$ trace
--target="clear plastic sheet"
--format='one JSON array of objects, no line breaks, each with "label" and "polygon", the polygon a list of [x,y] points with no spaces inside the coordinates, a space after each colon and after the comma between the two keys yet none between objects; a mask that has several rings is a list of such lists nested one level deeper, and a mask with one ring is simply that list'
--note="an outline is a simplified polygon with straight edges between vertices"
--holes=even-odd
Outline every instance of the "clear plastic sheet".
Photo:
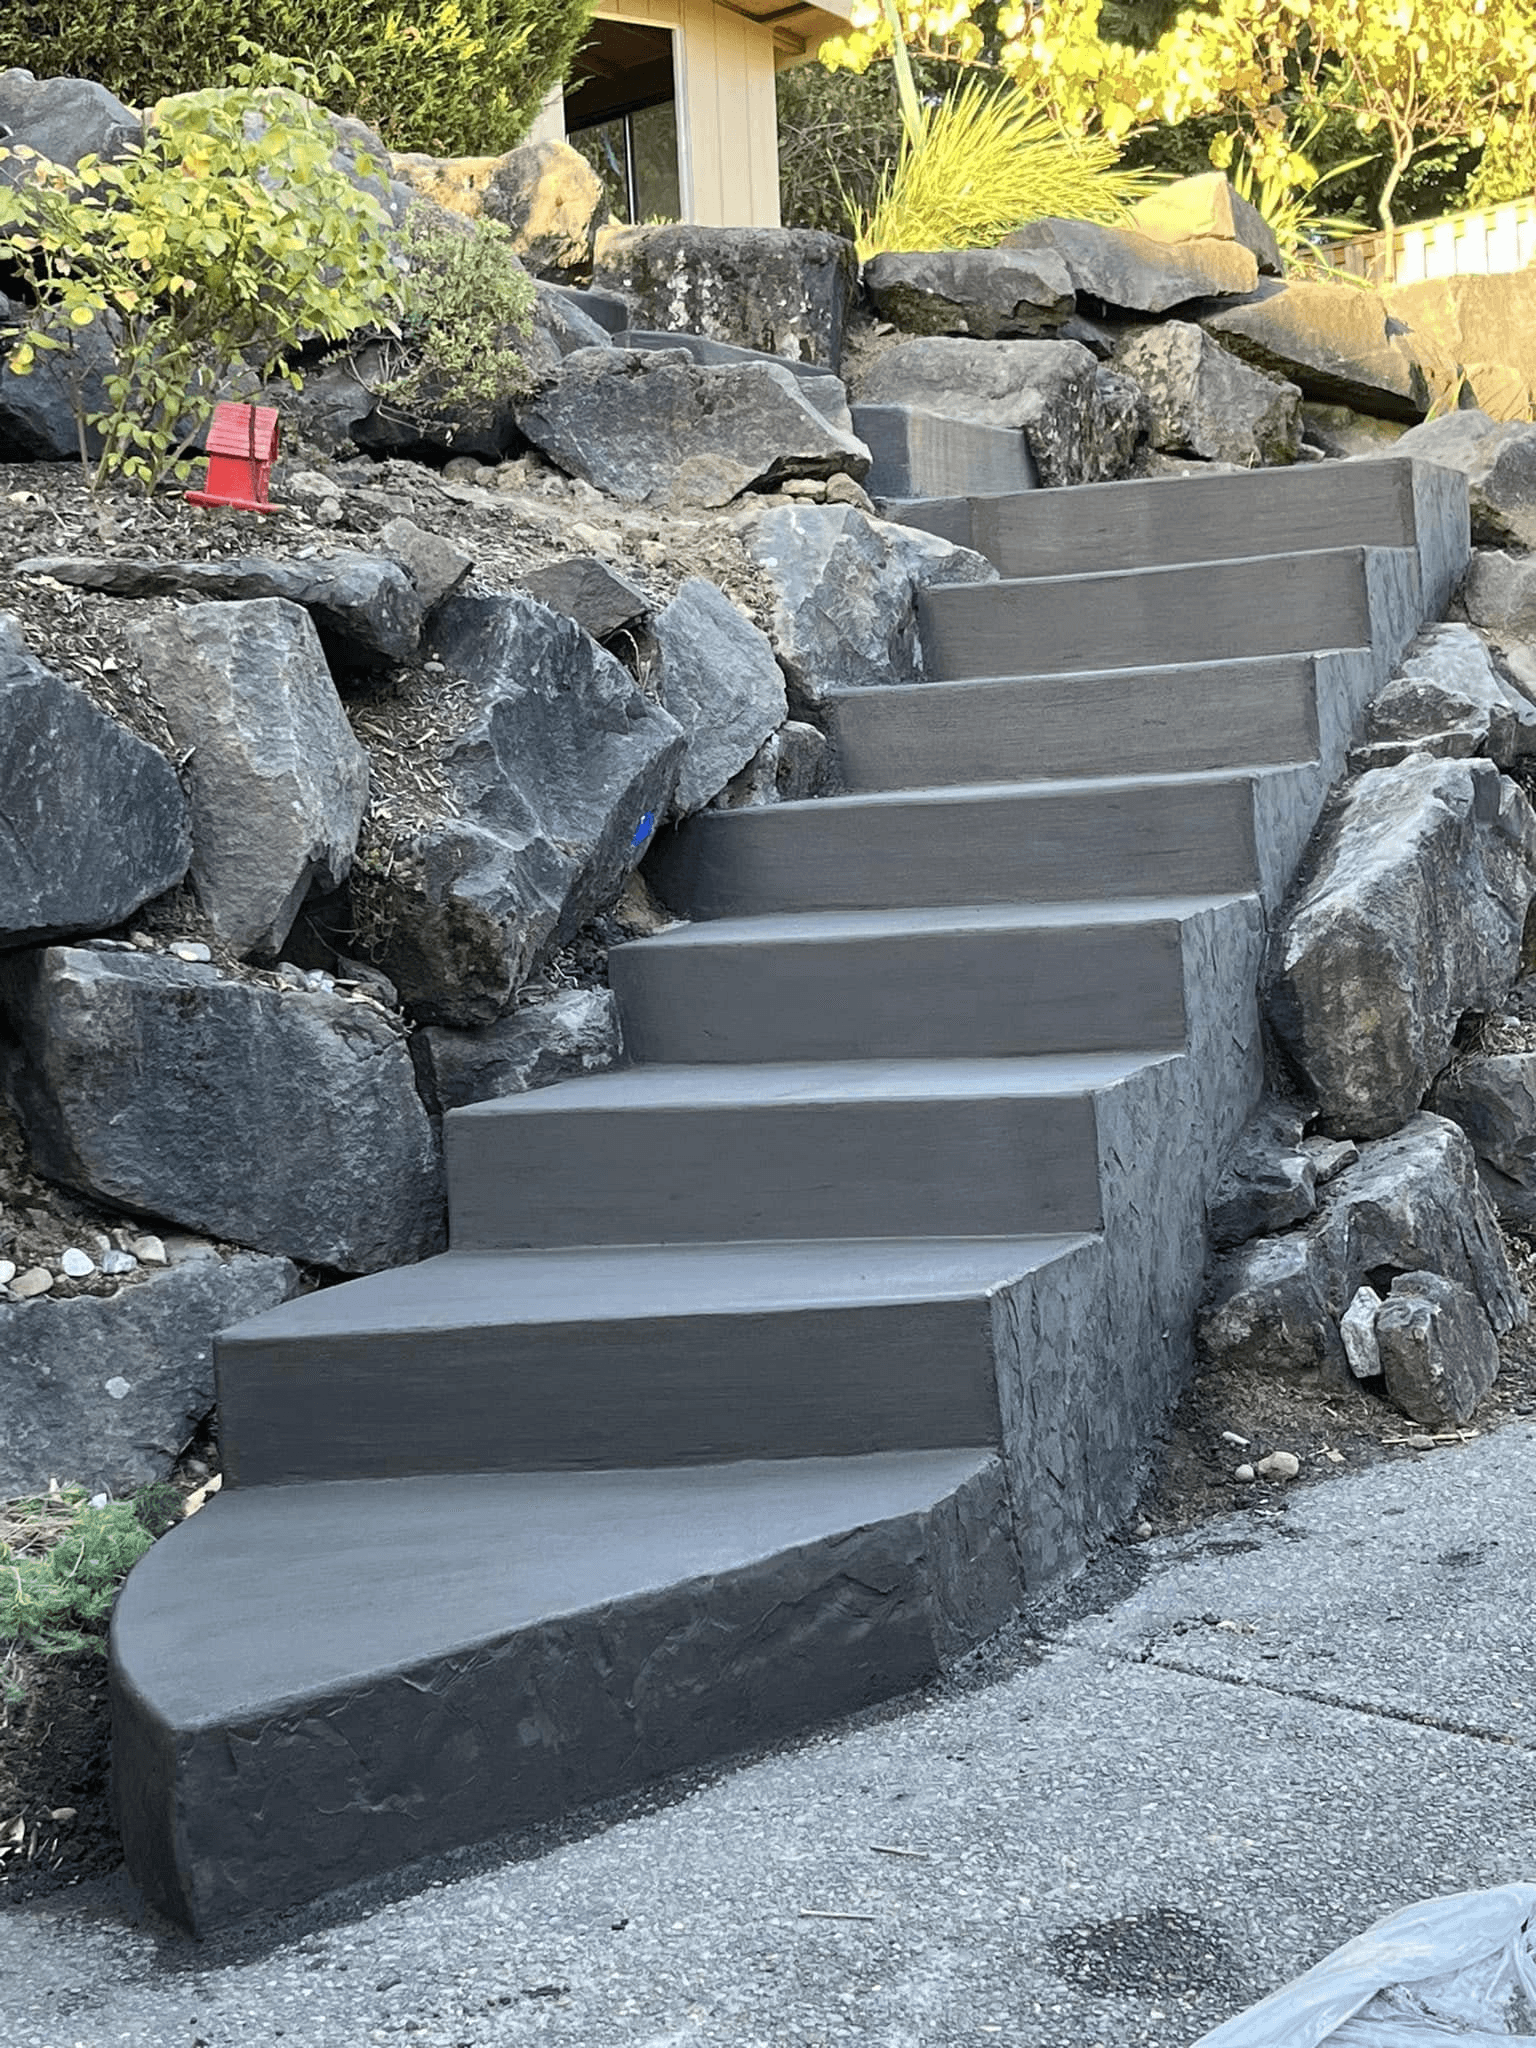
[{"label": "clear plastic sheet", "polygon": [[1372,2048],[1536,2048],[1536,2032],[1509,2033],[1511,2001],[1522,1993],[1528,2026],[1536,2012],[1536,1884],[1511,1884],[1493,1890],[1458,1894],[1414,1905],[1375,1924],[1286,1987],[1201,2038],[1196,2048]]}]

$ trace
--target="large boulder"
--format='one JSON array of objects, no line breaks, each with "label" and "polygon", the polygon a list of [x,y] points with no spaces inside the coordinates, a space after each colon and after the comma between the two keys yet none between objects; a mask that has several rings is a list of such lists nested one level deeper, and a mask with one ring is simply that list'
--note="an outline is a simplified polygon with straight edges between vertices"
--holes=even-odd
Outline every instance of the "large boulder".
[{"label": "large boulder", "polygon": [[494,1023],[468,1032],[430,1025],[414,1034],[412,1042],[423,1097],[435,1115],[477,1101],[516,1094],[619,1064],[623,1049],[617,1002],[608,989],[576,988],[524,1003]]},{"label": "large boulder", "polygon": [[916,611],[917,593],[932,584],[996,581],[997,569],[981,555],[923,531],[875,519],[851,506],[788,505],[764,510],[742,532],[746,551],[764,574],[774,594],[769,631],[796,704],[814,711],[832,688],[919,680],[925,672]]},{"label": "large boulder", "polygon": [[935,337],[899,343],[881,355],[862,378],[855,397],[866,404],[911,406],[931,413],[1022,430],[1043,485],[1067,485],[1099,480],[1103,471],[1102,449],[1105,433],[1096,357],[1080,343],[1065,341],[996,341]]},{"label": "large boulder", "polygon": [[57,947],[13,957],[0,965],[0,1004],[13,1036],[4,1053],[4,1081],[40,1172],[93,1198],[234,1243],[345,1272],[364,1272],[418,1259],[443,1246],[444,1211],[439,1154],[399,1023],[375,1004],[317,990],[276,988],[226,976],[215,967],[160,954]]},{"label": "large boulder", "polygon": [[1075,309],[1074,283],[1064,260],[1054,251],[1000,249],[878,254],[864,267],[864,287],[878,314],[911,334],[969,335],[988,339],[1050,336]]},{"label": "large boulder", "polygon": [[1486,275],[1456,275],[1385,288],[1390,311],[1411,330],[1416,343],[1436,351],[1459,375],[1464,397],[1499,420],[1528,420],[1536,404],[1536,274],[1529,268]]},{"label": "large boulder", "polygon": [[191,879],[216,936],[239,955],[276,956],[311,885],[334,890],[349,872],[369,791],[368,757],[352,734],[308,613],[283,599],[263,598],[247,602],[192,605],[140,621],[130,629],[130,642],[180,747],[184,749],[193,823]]},{"label": "large boulder", "polygon": [[644,592],[609,564],[594,556],[576,555],[521,573],[519,586],[539,602],[569,616],[597,641],[606,642],[619,633],[639,626],[651,611],[650,600]]},{"label": "large boulder", "polygon": [[1240,1245],[1257,1236],[1278,1233],[1310,1218],[1317,1206],[1317,1163],[1300,1145],[1302,1117],[1283,1103],[1267,1102],[1248,1119],[1228,1157],[1208,1209],[1207,1222],[1211,1245],[1219,1249]]},{"label": "large boulder", "polygon": [[1496,645],[1511,674],[1527,689],[1536,689],[1536,557],[1490,549],[1475,549],[1469,569],[1455,600],[1454,611]]},{"label": "large boulder", "polygon": [[38,78],[23,68],[0,70],[0,151],[16,152],[9,161],[0,161],[0,183],[13,182],[25,172],[21,152],[29,150],[55,163],[76,166],[87,154],[112,161],[140,142],[143,128],[139,117],[105,87],[83,79],[67,77]]},{"label": "large boulder", "polygon": [[53,674],[29,653],[16,619],[0,612],[0,855],[0,947],[109,928],[185,877],[192,853],[190,812],[175,772],[163,754],[96,706],[79,688]]},{"label": "large boulder", "polygon": [[1477,409],[1451,412],[1411,430],[1396,442],[1391,453],[1413,456],[1460,471],[1467,477],[1473,542],[1482,547],[1529,549],[1536,545],[1536,425],[1522,422],[1499,423]]},{"label": "large boulder", "polygon": [[1432,1108],[1464,1129],[1477,1154],[1485,1186],[1502,1220],[1525,1231],[1536,1229],[1536,1052],[1473,1054],[1458,1059],[1438,1081],[1430,1099]]},{"label": "large boulder", "polygon": [[1465,1287],[1432,1271],[1399,1275],[1374,1318],[1374,1342],[1389,1397],[1411,1418],[1427,1428],[1455,1429],[1470,1420],[1496,1380],[1501,1365],[1497,1341],[1475,1298]]},{"label": "large boulder", "polygon": [[1400,764],[1371,771],[1350,787],[1318,850],[1315,873],[1278,933],[1268,1015],[1280,1040],[1316,1094],[1326,1131],[1373,1138],[1393,1130],[1412,1114],[1448,1057],[1461,1015],[1496,1005],[1516,976],[1526,912],[1536,888],[1536,817],[1524,795],[1488,761],[1440,761],[1414,754]]},{"label": "large boulder", "polygon": [[1260,274],[1283,275],[1285,266],[1274,231],[1256,207],[1239,195],[1223,172],[1213,171],[1160,184],[1129,210],[1128,222],[1141,236],[1160,243],[1176,245],[1214,240],[1239,243],[1254,255]]},{"label": "large boulder", "polygon": [[397,153],[389,159],[393,174],[441,208],[470,218],[485,215],[510,229],[516,254],[537,274],[559,276],[585,272],[591,265],[595,232],[609,214],[602,183],[588,161],[566,142],[547,140],[528,142],[500,156],[440,158],[420,153]]},{"label": "large boulder", "polygon": [[1506,769],[1536,759],[1536,705],[1497,673],[1482,640],[1467,624],[1442,623],[1424,629],[1395,675],[1366,710],[1366,744],[1351,754],[1351,765],[1370,767],[1391,765],[1416,750],[1454,759],[1484,754]]},{"label": "large boulder", "polygon": [[[433,610],[464,582],[474,566],[475,556],[441,534],[421,527],[408,517],[398,515],[387,522],[377,533],[377,544],[404,570],[414,587],[424,614]],[[324,638],[325,624],[320,603],[311,601],[311,608]]]},{"label": "large boulder", "polygon": [[178,1455],[215,1403],[213,1344],[217,1332],[285,1301],[298,1287],[298,1272],[287,1259],[246,1251],[223,1256],[205,1242],[171,1239],[165,1268],[142,1268],[133,1281],[106,1295],[0,1304],[0,1381],[6,1389],[0,1412],[0,1496],[38,1491],[62,1476],[117,1495],[168,1476]]},{"label": "large boulder", "polygon": [[846,387],[842,378],[825,368],[687,332],[624,328],[612,338],[613,347],[653,350],[682,350],[697,362],[709,367],[758,364],[787,369],[796,377],[802,396],[834,426],[846,431],[854,431]]},{"label": "large boulder", "polygon": [[814,230],[670,225],[608,228],[597,235],[593,286],[623,295],[633,309],[632,325],[654,329],[683,329],[720,340],[836,370],[857,287],[857,264],[852,244],[838,236]]},{"label": "large boulder", "polygon": [[722,506],[743,492],[799,477],[828,478],[842,471],[860,479],[870,468],[865,444],[833,425],[807,400],[790,371],[768,363],[702,367],[683,351],[581,350],[566,359],[556,384],[518,407],[518,428],[558,467],[622,501]]},{"label": "large boulder", "polygon": [[571,619],[519,593],[451,598],[428,635],[428,647],[456,683],[449,700],[431,685],[393,728],[409,786],[433,788],[420,822],[401,827],[386,858],[353,879],[353,895],[381,964],[420,1021],[470,1028],[491,1023],[504,1012],[539,961],[614,900],[672,799],[687,741],[675,719],[640,691],[630,674]]},{"label": "large boulder", "polygon": [[115,349],[107,322],[66,330],[67,352],[40,352],[31,371],[21,375],[8,367],[9,335],[21,321],[22,313],[0,294],[0,462],[43,461],[79,462],[82,431],[90,455],[100,454],[101,441],[98,429],[82,424],[90,415],[111,410],[104,380],[115,366]]},{"label": "large boulder", "polygon": [[1115,367],[1141,389],[1149,443],[1156,450],[1245,466],[1286,464],[1296,461],[1301,439],[1300,390],[1248,367],[1193,323],[1172,320],[1139,332],[1117,351]]},{"label": "large boulder", "polygon": [[1329,1313],[1330,1275],[1317,1243],[1308,1233],[1263,1237],[1246,1243],[1215,1261],[1196,1327],[1196,1342],[1207,1363],[1276,1372],[1319,1371],[1341,1384],[1347,1373],[1347,1361],[1334,1314]]},{"label": "large boulder", "polygon": [[737,809],[759,807],[769,803],[802,801],[821,793],[827,776],[831,749],[825,734],[815,725],[789,719],[766,739],[749,762],[712,800],[711,809]]},{"label": "large boulder", "polygon": [[1252,252],[1237,241],[1213,238],[1168,244],[1129,229],[1061,219],[1042,219],[1020,228],[1003,238],[1003,250],[1056,253],[1064,263],[1079,300],[1088,302],[1084,310],[1158,316],[1193,301],[1241,297],[1253,291],[1258,280],[1258,264]]},{"label": "large boulder", "polygon": [[[306,371],[299,390],[277,379],[264,388],[262,398],[282,411],[294,437],[332,456],[349,456],[359,451],[378,458],[397,457],[434,463],[459,455],[496,462],[517,442],[516,406],[524,391],[501,393],[490,401],[455,390],[451,381],[440,381],[407,408],[386,394],[397,368],[383,344],[368,340]],[[550,380],[558,371],[560,352],[536,313],[532,330],[519,347],[532,386]]]},{"label": "large boulder", "polygon": [[327,654],[341,666],[407,663],[417,652],[423,613],[422,601],[409,574],[396,561],[341,548],[332,554],[299,557],[237,557],[208,561],[171,561],[122,557],[33,557],[16,564],[17,575],[42,575],[76,587],[129,598],[170,597],[225,602],[279,598],[310,612]]},{"label": "large boulder", "polygon": [[1413,422],[1422,419],[1429,403],[1428,386],[1416,356],[1378,293],[1362,287],[1324,282],[1282,282],[1266,280],[1248,301],[1201,314],[1202,323],[1223,345],[1259,370],[1299,386],[1306,398],[1349,407],[1363,413]]},{"label": "large boulder", "polygon": [[695,576],[684,581],[675,598],[653,618],[651,629],[657,654],[654,682],[664,707],[681,726],[688,741],[674,800],[674,814],[683,816],[708,804],[754,757],[765,740],[788,718],[785,683],[770,639],[711,582]]}]

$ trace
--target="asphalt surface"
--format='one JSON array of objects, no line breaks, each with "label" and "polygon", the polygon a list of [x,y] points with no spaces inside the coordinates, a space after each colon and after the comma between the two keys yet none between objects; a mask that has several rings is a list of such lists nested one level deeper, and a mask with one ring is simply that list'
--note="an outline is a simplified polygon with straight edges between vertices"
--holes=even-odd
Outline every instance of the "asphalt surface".
[{"label": "asphalt surface", "polygon": [[1536,1878],[1536,1427],[1521,1422],[1480,1440],[1294,1492],[1274,1518],[1241,1515],[1109,1557],[1039,1648],[1001,1643],[971,1678],[716,1777],[582,1822],[557,1838],[418,1872],[413,1896],[366,1894],[202,1948],[149,1921],[123,1879],[86,1887],[0,1917],[0,2040],[6,2048],[234,2048],[282,2041],[310,2048],[472,2048],[537,2041],[553,2048],[953,2048],[1182,2048],[1385,1913],[1441,1893]]}]

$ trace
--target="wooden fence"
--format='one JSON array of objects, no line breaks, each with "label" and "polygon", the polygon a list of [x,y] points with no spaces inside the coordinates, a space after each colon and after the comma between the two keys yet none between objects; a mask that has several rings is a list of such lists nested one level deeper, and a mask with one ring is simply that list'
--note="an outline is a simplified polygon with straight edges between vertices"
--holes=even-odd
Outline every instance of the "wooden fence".
[{"label": "wooden fence", "polygon": [[[1323,253],[1333,266],[1373,282],[1407,284],[1449,276],[1506,273],[1522,269],[1536,257],[1536,199],[1524,199],[1403,227],[1389,238],[1385,233],[1360,236],[1328,246]],[[1388,262],[1389,246],[1395,262]]]}]

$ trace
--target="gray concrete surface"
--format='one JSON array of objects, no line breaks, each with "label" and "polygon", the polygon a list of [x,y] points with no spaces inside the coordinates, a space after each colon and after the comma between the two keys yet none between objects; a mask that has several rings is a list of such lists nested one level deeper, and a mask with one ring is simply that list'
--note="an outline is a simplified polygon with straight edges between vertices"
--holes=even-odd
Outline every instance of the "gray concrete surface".
[{"label": "gray concrete surface", "polygon": [[1488,1437],[1291,1493],[1274,1516],[1240,1515],[1103,1559],[1075,1595],[1079,1608],[1117,1578],[1131,1589],[1100,1611],[1044,1618],[1046,1640],[1002,1642],[969,1679],[660,1798],[645,1798],[547,1838],[415,1873],[417,1896],[368,1895],[201,1949],[149,1922],[121,1882],[97,1884],[0,1918],[0,2033],[9,2048],[238,2048],[282,2040],[314,2048],[542,2043],[569,2048],[959,2048],[1181,2048],[1384,1913],[1412,1900],[1536,1875],[1536,1689],[1529,1590],[1536,1567],[1536,1423],[1518,1422]]}]

